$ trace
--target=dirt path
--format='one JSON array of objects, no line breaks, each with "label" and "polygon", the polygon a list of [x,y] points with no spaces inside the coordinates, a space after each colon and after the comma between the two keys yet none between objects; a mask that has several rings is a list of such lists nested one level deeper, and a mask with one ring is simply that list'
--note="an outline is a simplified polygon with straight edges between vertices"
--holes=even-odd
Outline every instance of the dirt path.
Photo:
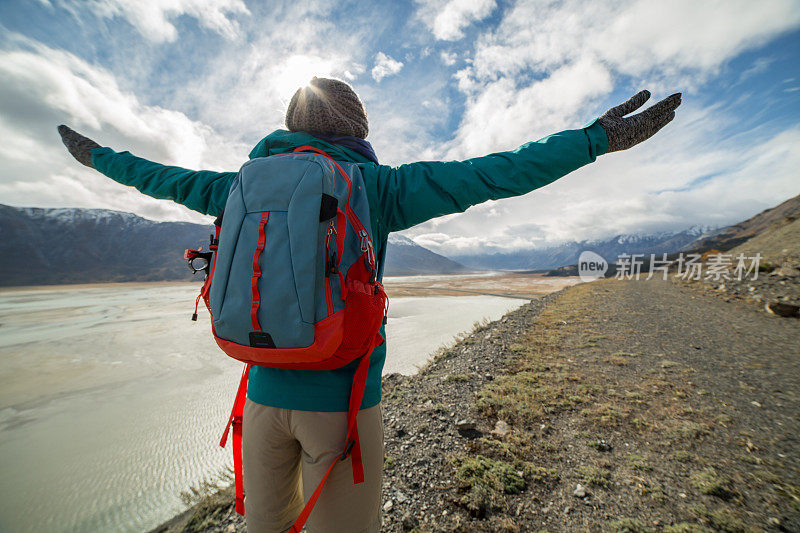
[{"label": "dirt path", "polygon": [[[569,288],[540,312],[530,305],[483,329],[446,353],[417,379],[400,380],[387,397],[387,457],[385,501],[393,500],[385,515],[385,530],[460,531],[707,531],[800,531],[799,442],[800,325],[797,320],[772,317],[751,306],[729,302],[673,282],[621,282],[611,280]],[[491,433],[499,419],[511,426],[506,435],[501,424]]]}]

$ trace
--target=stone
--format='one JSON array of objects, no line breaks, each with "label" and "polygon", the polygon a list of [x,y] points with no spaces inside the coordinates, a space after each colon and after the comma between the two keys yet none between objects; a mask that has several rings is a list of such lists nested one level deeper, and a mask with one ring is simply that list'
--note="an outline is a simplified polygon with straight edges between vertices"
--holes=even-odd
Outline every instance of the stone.
[{"label": "stone", "polygon": [[577,486],[574,492],[573,491],[573,495],[579,498],[583,498],[588,494],[585,487],[581,484],[577,484]]},{"label": "stone", "polygon": [[392,500],[390,499],[385,502],[383,506],[383,510],[384,512],[388,512],[391,511],[394,505]]},{"label": "stone", "polygon": [[778,275],[785,277],[796,277],[800,276],[800,270],[785,262],[777,271]]},{"label": "stone", "polygon": [[406,513],[402,518],[401,524],[403,529],[406,531],[410,531],[416,528],[419,523],[418,519],[409,513]]},{"label": "stone", "polygon": [[800,306],[779,302],[767,302],[764,309],[771,314],[783,317],[797,317],[800,313]]},{"label": "stone", "polygon": [[491,432],[492,435],[502,438],[506,436],[511,430],[510,426],[506,422],[502,420],[498,420],[495,425],[494,429]]},{"label": "stone", "polygon": [[476,426],[476,422],[471,420],[465,419],[461,419],[456,421],[456,428],[460,431],[466,431],[475,430]]},{"label": "stone", "polygon": [[601,452],[610,452],[613,450],[613,446],[601,439],[598,439],[596,443],[596,449]]}]

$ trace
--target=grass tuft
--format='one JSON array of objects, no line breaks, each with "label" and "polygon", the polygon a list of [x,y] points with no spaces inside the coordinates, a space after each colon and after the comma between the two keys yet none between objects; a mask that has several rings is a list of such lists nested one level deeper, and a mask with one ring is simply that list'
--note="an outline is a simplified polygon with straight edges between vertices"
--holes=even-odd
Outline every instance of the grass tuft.
[{"label": "grass tuft", "polygon": [[230,510],[234,502],[234,488],[231,484],[233,480],[233,472],[229,469],[222,472],[212,479],[205,479],[196,485],[191,486],[188,490],[181,492],[180,497],[184,504],[190,507],[194,507],[194,511],[184,530],[191,533],[205,530],[219,523]]},{"label": "grass tuft", "polygon": [[705,521],[714,529],[728,533],[749,533],[749,530],[743,521],[733,514],[730,510],[724,509],[710,510],[703,506],[699,505],[692,508],[692,512]]},{"label": "grass tuft", "polygon": [[690,482],[694,488],[703,494],[714,496],[726,500],[730,499],[734,495],[730,488],[730,480],[720,474],[713,468],[710,467],[694,474],[690,478]]},{"label": "grass tuft", "polygon": [[645,525],[641,520],[633,518],[623,518],[611,521],[608,525],[608,531],[615,533],[651,533],[653,530]]},{"label": "grass tuft", "polygon": [[583,465],[578,467],[576,471],[584,483],[602,487],[607,487],[611,485],[611,475],[609,471],[605,469],[592,466]]},{"label": "grass tuft", "polygon": [[482,455],[478,455],[474,457],[460,456],[453,459],[457,467],[456,478],[460,490],[463,494],[458,502],[466,507],[474,516],[483,517],[491,510],[500,506],[504,494],[517,494],[525,488],[526,484],[521,472],[508,462],[493,460]]}]

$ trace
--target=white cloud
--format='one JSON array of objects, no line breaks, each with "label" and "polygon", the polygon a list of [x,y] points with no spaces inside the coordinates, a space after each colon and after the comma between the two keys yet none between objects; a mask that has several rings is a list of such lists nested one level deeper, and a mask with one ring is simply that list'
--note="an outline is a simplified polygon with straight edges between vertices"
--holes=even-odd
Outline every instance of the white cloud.
[{"label": "white cloud", "polygon": [[4,201],[18,205],[100,207],[120,209],[159,219],[202,220],[201,216],[170,202],[155,200],[114,182],[74,161],[61,143],[56,130],[58,124],[65,123],[99,142],[119,150],[129,149],[138,155],[165,163],[192,168],[235,170],[245,158],[247,147],[219,141],[210,128],[175,111],[142,104],[134,95],[122,91],[113,77],[106,71],[88,63],[67,52],[53,49],[33,41],[20,39],[26,46],[0,52],[0,76],[5,81],[0,88],[0,134],[11,143],[5,143],[1,154],[4,163],[0,169],[0,193]]},{"label": "white cloud", "polygon": [[440,54],[441,61],[447,66],[451,66],[455,64],[458,58],[458,54],[456,52],[452,52],[442,51]]},{"label": "white cloud", "polygon": [[734,109],[717,107],[700,109],[687,104],[679,110],[677,119],[652,139],[628,151],[601,156],[596,162],[528,195],[474,206],[464,214],[445,217],[422,224],[404,233],[418,243],[444,254],[472,253],[478,251],[506,251],[551,245],[574,240],[605,239],[620,233],[641,233],[683,229],[698,224],[717,226],[735,223],[799,193],[796,176],[800,154],[795,148],[800,140],[800,126],[789,127],[768,135],[763,125],[731,138],[720,138],[720,133],[728,131],[739,121]]},{"label": "white cloud", "polygon": [[[570,1],[521,1],[506,10],[498,26],[478,37],[472,57],[454,78],[466,99],[463,115],[453,138],[435,153],[436,159],[466,158],[511,148],[562,129],[579,127],[601,112],[611,93],[619,93],[621,81],[653,90],[654,101],[678,89],[688,93],[675,121],[653,140],[625,153],[604,156],[600,161],[528,196],[475,206],[464,214],[431,221],[410,230],[406,234],[442,253],[456,253],[475,248],[508,250],[570,240],[608,237],[616,233],[684,228],[697,223],[730,224],[795,194],[797,154],[791,155],[798,130],[790,128],[777,135],[766,126],[762,131],[743,132],[732,102],[701,109],[685,102],[714,102],[691,93],[719,75],[724,64],[745,50],[755,48],[800,25],[797,2],[786,0],[764,3],[678,0],[661,4],[646,0],[597,2]],[[757,75],[766,67],[761,60],[749,75]],[[729,131],[740,131],[738,139],[726,138]]]},{"label": "white cloud", "polygon": [[434,0],[420,0],[418,16],[431,30],[436,38],[440,40],[456,41],[464,37],[464,29],[472,23],[482,20],[490,14],[496,6],[495,0],[452,0],[445,2]]},{"label": "white cloud", "polygon": [[721,64],[748,48],[759,46],[781,33],[797,27],[800,22],[800,10],[795,0],[779,0],[763,3],[754,3],[746,0],[714,1],[675,0],[670,2],[655,2],[648,0],[596,2],[589,3],[578,0],[567,0],[562,2],[520,2],[506,12],[497,29],[481,36],[475,48],[474,61],[474,76],[479,80],[489,80],[501,76],[516,76],[527,70],[543,72],[583,58],[594,58],[607,64],[611,70],[645,80],[685,81],[714,75]]},{"label": "white cloud", "polygon": [[243,0],[92,0],[90,4],[94,13],[107,18],[123,17],[145,37],[156,42],[172,42],[177,38],[178,32],[171,20],[182,15],[187,15],[195,18],[205,27],[229,39],[238,37],[239,23],[230,17],[240,14],[246,16],[249,12]]},{"label": "white cloud", "polygon": [[375,64],[371,72],[372,77],[376,82],[380,82],[384,78],[399,73],[403,66],[402,62],[395,60],[383,52],[378,52],[375,58]]},{"label": "white cloud", "polygon": [[365,64],[369,58],[363,44],[367,29],[354,28],[344,35],[331,14],[326,12],[323,3],[321,7],[295,4],[280,11],[276,17],[258,21],[257,28],[247,28],[253,34],[253,38],[226,43],[222,49],[206,55],[199,68],[191,74],[195,77],[175,89],[168,105],[182,109],[189,115],[211,126],[225,137],[244,140],[252,144],[272,130],[285,127],[283,122],[287,104],[297,88],[308,83],[313,76],[340,78],[355,84],[356,92],[360,93],[358,79],[366,70]]},{"label": "white cloud", "polygon": [[504,77],[495,81],[485,82],[467,90],[466,108],[460,125],[453,140],[445,146],[447,159],[470,157],[504,149],[511,149],[526,141],[539,138],[569,126],[574,127],[586,121],[586,104],[610,91],[613,87],[611,75],[602,64],[587,58],[562,67],[552,72],[549,77],[519,87],[513,79]]}]

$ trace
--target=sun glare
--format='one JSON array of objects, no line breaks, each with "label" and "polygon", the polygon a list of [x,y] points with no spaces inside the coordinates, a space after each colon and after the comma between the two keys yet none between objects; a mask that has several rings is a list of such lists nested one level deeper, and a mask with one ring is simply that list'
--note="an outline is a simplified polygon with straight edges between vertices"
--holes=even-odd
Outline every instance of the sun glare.
[{"label": "sun glare", "polygon": [[308,84],[314,76],[323,77],[327,77],[331,76],[332,68],[331,62],[317,57],[305,55],[295,55],[290,57],[277,67],[277,74],[274,80],[275,87],[281,96],[289,99],[295,91],[300,87]]}]

